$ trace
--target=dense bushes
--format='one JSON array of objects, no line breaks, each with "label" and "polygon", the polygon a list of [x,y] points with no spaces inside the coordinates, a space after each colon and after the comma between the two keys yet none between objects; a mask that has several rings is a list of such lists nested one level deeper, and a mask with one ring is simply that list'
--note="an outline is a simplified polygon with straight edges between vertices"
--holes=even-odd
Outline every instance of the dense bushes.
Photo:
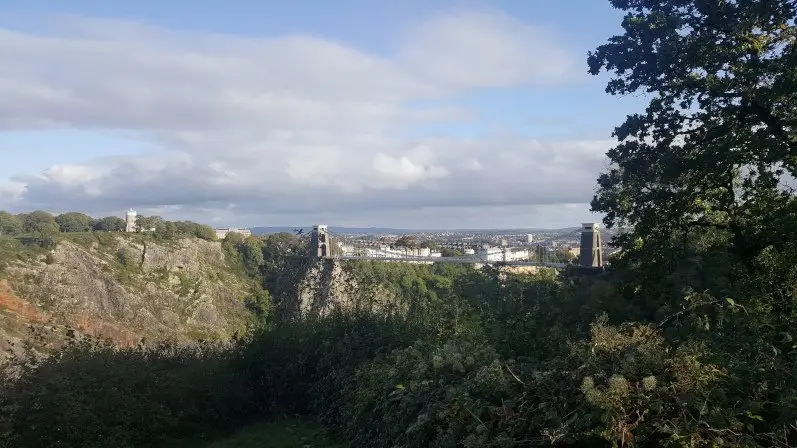
[{"label": "dense bushes", "polygon": [[[713,317],[685,311],[678,322],[697,338],[674,341],[650,324],[611,325],[605,317],[591,325],[586,317],[593,309],[580,299],[571,280],[550,277],[526,278],[494,272],[394,264],[390,267],[354,266],[364,277],[371,275],[416,295],[421,284],[428,286],[419,311],[401,315],[386,313],[334,313],[327,317],[294,320],[257,333],[231,346],[204,345],[187,349],[166,345],[146,349],[116,349],[103,344],[75,343],[60,354],[25,367],[19,380],[8,381],[1,400],[10,417],[3,422],[12,446],[153,446],[184,434],[239,425],[251,419],[298,414],[317,415],[337,436],[358,446],[411,447],[553,445],[607,441],[696,446],[713,442],[750,447],[761,427],[761,408],[748,407],[734,395],[734,388],[751,387],[731,374],[727,354],[714,350],[704,328],[707,320],[731,322],[741,314],[727,302],[712,305]],[[440,325],[441,310],[459,308],[459,326]],[[600,279],[578,285],[590,291],[606,279]],[[453,304],[440,299],[461,293],[463,299]]]},{"label": "dense bushes", "polygon": [[334,410],[343,404],[336,397],[361,364],[395,348],[409,345],[420,336],[420,331],[398,316],[346,315],[337,313],[327,318],[301,320],[273,330],[260,332],[232,343],[207,343],[189,346],[162,344],[146,348],[117,348],[98,340],[73,341],[62,351],[51,357],[41,359],[31,355],[14,359],[3,374],[0,394],[0,447],[110,447],[167,446],[172,438],[223,431],[258,419]]},{"label": "dense bushes", "polygon": [[420,329],[399,316],[335,313],[325,318],[312,318],[296,321],[273,330],[261,333],[252,340],[245,354],[247,376],[254,381],[255,399],[263,414],[286,413],[309,413],[334,414],[338,406],[343,405],[339,399],[341,388],[361,364],[381,354],[387,354],[394,348],[407,346],[422,335]]},{"label": "dense bushes", "polygon": [[[759,332],[754,310],[741,308],[740,300],[717,300],[705,294],[690,295],[682,308],[659,325],[643,322],[614,325],[606,315],[595,319],[594,308],[580,294],[588,291],[609,308],[620,309],[624,299],[603,283],[612,279],[575,280],[543,276],[534,278],[479,271],[392,264],[391,268],[356,266],[351,268],[389,281],[406,278],[414,295],[420,282],[429,286],[421,312],[408,314],[335,312],[328,316],[294,320],[256,333],[230,346],[209,345],[187,348],[164,345],[145,350],[117,349],[101,344],[77,343],[56,356],[25,367],[19,380],[7,380],[1,401],[8,416],[3,422],[10,446],[168,446],[168,437],[238,426],[251,420],[298,414],[318,416],[336,436],[358,446],[440,447],[589,446],[787,446],[795,401],[794,375],[780,354],[758,353],[751,364],[749,354],[764,347],[752,337]],[[464,326],[450,328],[420,315],[456,307],[437,299],[454,293],[464,295],[457,305]]]},{"label": "dense bushes", "polygon": [[119,349],[102,342],[87,339],[69,344],[64,350],[47,359],[37,359],[33,356],[16,360],[6,374],[4,386],[0,392],[0,407],[8,417],[0,419],[1,446],[48,447],[124,447],[157,446],[171,437],[205,431],[209,427],[221,428],[233,426],[250,413],[250,395],[242,374],[231,367],[239,352],[236,346],[198,345],[188,347],[165,344],[145,349]]},{"label": "dense bushes", "polygon": [[[256,419],[298,414],[317,416],[338,437],[357,446],[442,447],[582,446],[607,444],[643,446],[790,446],[797,407],[797,352],[792,334],[795,321],[795,292],[782,286],[797,283],[796,250],[791,246],[765,249],[749,266],[723,251],[724,237],[692,234],[687,242],[671,248],[685,263],[672,263],[668,256],[644,266],[625,259],[604,276],[571,278],[546,270],[534,276],[513,275],[494,269],[475,270],[464,266],[350,262],[342,269],[365,297],[384,296],[391,306],[359,307],[325,316],[262,321],[258,330],[232,345],[183,348],[167,345],[140,350],[115,349],[103,344],[76,343],[58,355],[24,368],[19,379],[6,378],[2,401],[7,417],[2,420],[10,446],[149,446],[195,431],[222,430]],[[271,291],[281,300],[293,294],[308,265],[303,242],[289,234],[260,239],[232,236],[221,243],[229,261],[252,279],[253,295],[260,291],[259,312],[274,308]],[[22,250],[18,239],[8,239],[8,250]],[[120,252],[120,263],[137,264]]]}]

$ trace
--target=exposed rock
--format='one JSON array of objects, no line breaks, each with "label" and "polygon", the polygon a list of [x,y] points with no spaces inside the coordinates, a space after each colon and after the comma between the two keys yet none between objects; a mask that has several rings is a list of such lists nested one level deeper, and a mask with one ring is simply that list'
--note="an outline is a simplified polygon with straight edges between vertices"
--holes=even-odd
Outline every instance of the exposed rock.
[{"label": "exposed rock", "polygon": [[339,309],[369,311],[379,311],[389,307],[395,311],[397,305],[394,293],[382,285],[370,284],[367,288],[359,285],[354,275],[345,268],[346,261],[320,260],[309,268],[299,287],[298,312],[302,314],[313,314],[326,315],[334,309]]},{"label": "exposed rock", "polygon": [[[252,317],[243,304],[248,284],[227,267],[220,244],[196,239],[186,239],[166,244],[120,236],[103,242],[81,245],[62,241],[45,259],[13,264],[3,272],[5,279],[0,280],[0,351],[15,350],[25,341],[31,341],[34,331],[48,336],[34,344],[43,350],[63,339],[64,329],[70,326],[82,334],[111,339],[119,345],[135,345],[145,338],[149,341],[166,339],[187,340],[192,338],[225,339],[244,328]],[[47,325],[51,330],[42,330]]]}]

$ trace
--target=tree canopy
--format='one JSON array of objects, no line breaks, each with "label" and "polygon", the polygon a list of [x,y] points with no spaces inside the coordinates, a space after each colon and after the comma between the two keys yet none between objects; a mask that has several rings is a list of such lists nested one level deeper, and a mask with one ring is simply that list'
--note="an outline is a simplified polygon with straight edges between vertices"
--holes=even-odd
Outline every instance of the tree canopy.
[{"label": "tree canopy", "polygon": [[23,232],[23,220],[19,217],[5,211],[0,211],[0,235],[16,235]]},{"label": "tree canopy", "polygon": [[393,244],[394,247],[417,248],[420,246],[417,237],[413,235],[403,235],[396,240]]},{"label": "tree canopy", "polygon": [[150,216],[138,215],[136,218],[135,227],[137,232],[148,231],[157,228],[157,226],[163,222],[162,218],[158,216]]},{"label": "tree canopy", "polygon": [[69,212],[54,217],[59,226],[61,232],[88,232],[93,229],[95,222],[93,218],[83,213],[75,212]]},{"label": "tree canopy", "polygon": [[143,230],[154,228],[156,237],[167,239],[184,236],[193,236],[202,239],[212,241],[216,240],[216,233],[214,229],[209,226],[189,221],[166,221],[159,217],[153,217],[149,218],[145,217],[136,224]]},{"label": "tree canopy", "polygon": [[23,228],[24,232],[31,233],[40,236],[50,236],[59,232],[60,228],[53,215],[44,211],[35,211],[30,213],[21,215],[23,222]]},{"label": "tree canopy", "polygon": [[622,23],[624,34],[615,36],[588,56],[590,72],[595,75],[605,70],[614,74],[605,91],[614,95],[641,92],[653,95],[645,112],[631,115],[613,132],[620,143],[608,153],[613,167],[599,178],[599,188],[591,209],[605,214],[605,225],[633,228],[619,242],[625,249],[632,249],[638,236],[648,242],[667,239],[675,232],[704,227],[730,231],[739,254],[750,258],[766,246],[797,238],[797,226],[777,225],[795,220],[797,209],[793,190],[784,183],[784,177],[797,177],[797,54],[794,0],[721,0],[717,1],[679,0],[611,0],[612,5],[627,12]]},{"label": "tree canopy", "polygon": [[114,216],[110,216],[101,218],[95,222],[93,230],[98,231],[117,232],[124,231],[126,227],[126,223],[124,219]]}]

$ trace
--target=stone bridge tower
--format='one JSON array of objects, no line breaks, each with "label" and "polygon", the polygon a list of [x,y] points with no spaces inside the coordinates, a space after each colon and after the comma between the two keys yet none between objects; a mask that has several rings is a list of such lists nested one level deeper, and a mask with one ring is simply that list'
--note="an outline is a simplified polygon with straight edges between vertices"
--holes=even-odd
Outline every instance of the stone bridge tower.
[{"label": "stone bridge tower", "polygon": [[591,267],[596,268],[603,267],[603,261],[602,242],[598,223],[583,223],[581,230],[581,238],[580,257],[579,264],[583,267]]},{"label": "stone bridge tower", "polygon": [[310,239],[310,258],[330,258],[331,256],[332,246],[327,226],[318,224],[320,225],[314,225],[313,228]]}]

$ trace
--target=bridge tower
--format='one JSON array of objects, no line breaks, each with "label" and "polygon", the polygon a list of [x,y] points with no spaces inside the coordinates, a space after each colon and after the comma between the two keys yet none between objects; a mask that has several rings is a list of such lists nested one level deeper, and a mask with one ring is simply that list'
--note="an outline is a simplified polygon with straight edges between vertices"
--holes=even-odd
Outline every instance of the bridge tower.
[{"label": "bridge tower", "polygon": [[331,258],[331,250],[332,248],[327,225],[318,225],[314,225],[311,235],[310,242],[310,254],[311,258]]},{"label": "bridge tower", "polygon": [[583,223],[581,231],[580,266],[585,267],[603,267],[603,261],[602,242],[598,223]]}]

